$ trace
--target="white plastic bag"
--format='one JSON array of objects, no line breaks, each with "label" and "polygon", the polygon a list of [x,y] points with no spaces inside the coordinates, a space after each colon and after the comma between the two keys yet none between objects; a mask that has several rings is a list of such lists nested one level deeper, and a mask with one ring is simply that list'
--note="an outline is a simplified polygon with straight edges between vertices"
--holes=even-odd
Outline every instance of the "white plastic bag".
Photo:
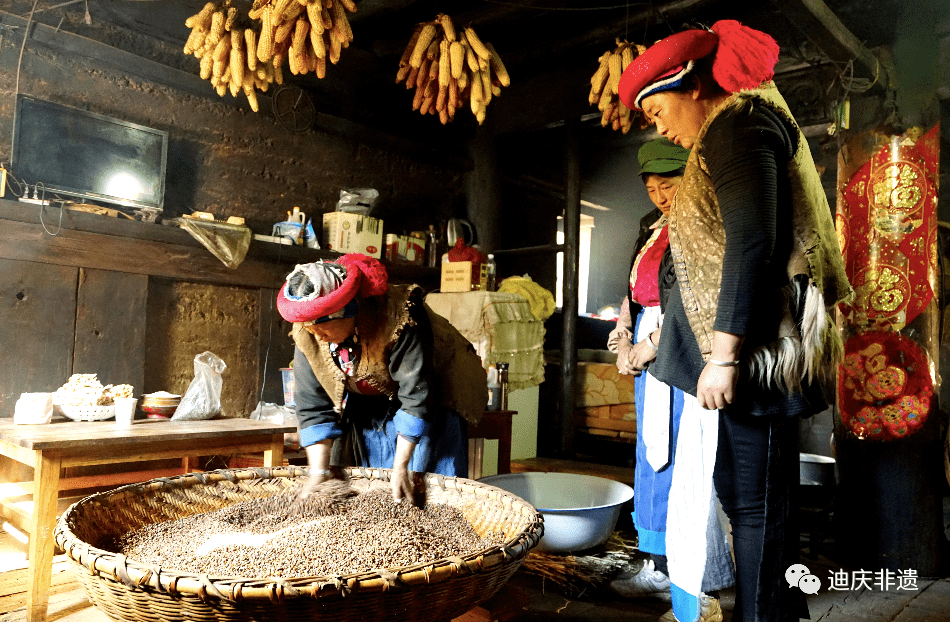
[{"label": "white plastic bag", "polygon": [[173,421],[201,420],[214,418],[221,414],[221,404],[220,399],[222,388],[222,379],[221,375],[227,366],[222,359],[209,351],[196,356],[194,360],[194,367],[195,375],[171,419]]},{"label": "white plastic bag", "polygon": [[53,393],[22,393],[15,405],[13,419],[15,424],[45,424],[50,422],[53,414]]},{"label": "white plastic bag", "polygon": [[344,189],[340,191],[340,198],[336,205],[336,211],[353,213],[365,215],[369,214],[375,202],[379,196],[379,192],[371,188],[356,188],[354,189]]}]

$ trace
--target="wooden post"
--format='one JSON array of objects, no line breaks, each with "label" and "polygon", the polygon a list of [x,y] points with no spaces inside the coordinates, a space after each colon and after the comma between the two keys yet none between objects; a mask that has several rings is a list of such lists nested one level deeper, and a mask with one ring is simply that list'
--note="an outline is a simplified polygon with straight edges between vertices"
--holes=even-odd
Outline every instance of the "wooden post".
[{"label": "wooden post", "polygon": [[573,414],[575,401],[577,360],[576,337],[579,280],[578,275],[580,228],[580,175],[579,120],[573,119],[566,124],[565,169],[565,204],[563,226],[564,231],[562,333],[562,361],[560,381],[560,437],[559,458],[574,458],[574,419]]},{"label": "wooden post", "polygon": [[57,503],[60,472],[62,461],[58,452],[33,452],[37,455],[34,462],[33,511],[29,535],[28,553],[29,563],[28,578],[29,588],[26,607],[28,622],[42,622],[46,620],[54,551],[54,542],[53,531],[56,523]]}]

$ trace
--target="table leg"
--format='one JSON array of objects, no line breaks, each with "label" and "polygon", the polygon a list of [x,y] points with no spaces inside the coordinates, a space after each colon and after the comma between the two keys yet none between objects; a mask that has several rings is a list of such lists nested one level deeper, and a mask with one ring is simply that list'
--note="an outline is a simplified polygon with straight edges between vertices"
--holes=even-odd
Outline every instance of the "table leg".
[{"label": "table leg", "polygon": [[33,510],[31,521],[28,550],[29,560],[27,601],[26,605],[28,622],[45,622],[47,615],[47,608],[55,543],[53,535],[56,519],[59,481],[62,461],[58,454],[47,455],[38,450],[34,468]]},{"label": "table leg", "polygon": [[276,434],[272,436],[270,449],[264,451],[264,467],[278,467],[283,466],[283,456],[284,438],[283,434]]}]

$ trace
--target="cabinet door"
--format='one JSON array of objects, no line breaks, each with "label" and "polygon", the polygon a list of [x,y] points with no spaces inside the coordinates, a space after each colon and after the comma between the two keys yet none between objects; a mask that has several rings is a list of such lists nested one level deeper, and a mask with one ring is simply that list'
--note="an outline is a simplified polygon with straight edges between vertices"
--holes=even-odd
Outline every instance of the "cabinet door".
[{"label": "cabinet door", "polygon": [[146,310],[148,279],[146,275],[82,268],[79,273],[75,331],[74,373],[96,373],[102,384],[131,384],[134,388],[134,395],[139,396],[144,388]]},{"label": "cabinet door", "polygon": [[26,392],[51,392],[64,384],[72,372],[78,268],[14,260],[0,259],[0,416],[11,417],[20,394]]}]

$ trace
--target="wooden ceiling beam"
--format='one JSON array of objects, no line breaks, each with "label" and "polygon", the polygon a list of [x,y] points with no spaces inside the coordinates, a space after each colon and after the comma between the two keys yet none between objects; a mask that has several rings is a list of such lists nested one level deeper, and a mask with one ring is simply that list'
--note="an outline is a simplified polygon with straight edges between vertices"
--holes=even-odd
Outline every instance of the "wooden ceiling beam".
[{"label": "wooden ceiling beam", "polygon": [[822,0],[772,0],[776,7],[816,46],[831,60],[838,63],[855,62],[856,75],[873,81],[877,88],[882,88],[890,82],[886,66],[851,32]]}]

